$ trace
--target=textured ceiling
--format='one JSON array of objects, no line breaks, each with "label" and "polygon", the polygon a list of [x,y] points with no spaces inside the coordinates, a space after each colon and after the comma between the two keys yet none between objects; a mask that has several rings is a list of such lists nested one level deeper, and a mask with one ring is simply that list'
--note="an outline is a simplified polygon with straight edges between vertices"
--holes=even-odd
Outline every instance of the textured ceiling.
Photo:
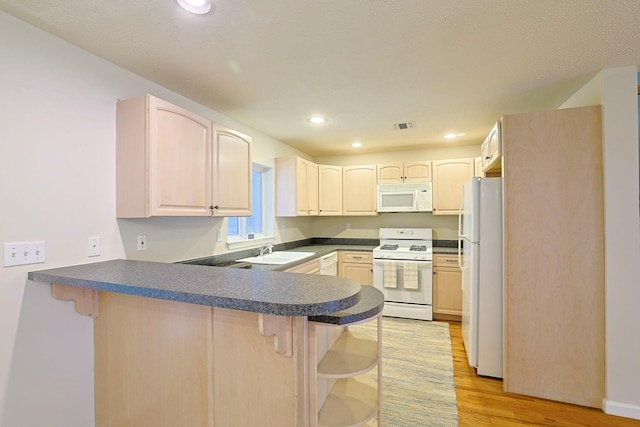
[{"label": "textured ceiling", "polygon": [[[442,137],[447,132],[464,133],[454,144],[479,144],[500,115],[556,107],[569,94],[603,68],[640,64],[640,0],[322,0],[215,0],[216,12],[202,16],[189,15],[172,0],[143,1],[139,0],[0,0],[0,9],[144,77],[317,157],[353,153],[350,143],[357,140],[363,143],[360,153],[452,145]],[[310,114],[327,115],[329,123],[315,127],[304,121]],[[413,129],[393,130],[393,123],[413,121]]]}]

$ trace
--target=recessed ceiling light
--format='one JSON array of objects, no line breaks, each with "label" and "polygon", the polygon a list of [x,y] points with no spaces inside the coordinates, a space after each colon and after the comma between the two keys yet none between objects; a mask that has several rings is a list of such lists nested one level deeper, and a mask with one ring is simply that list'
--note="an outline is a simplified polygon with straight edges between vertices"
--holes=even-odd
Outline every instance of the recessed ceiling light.
[{"label": "recessed ceiling light", "polygon": [[206,14],[212,11],[214,8],[211,0],[177,0],[177,3],[184,9],[192,13],[197,14]]},{"label": "recessed ceiling light", "polygon": [[445,135],[444,134],[444,138],[449,140],[454,139],[461,135],[461,134],[450,133]]},{"label": "recessed ceiling light", "polygon": [[353,148],[354,147],[357,148],[362,147],[363,144],[359,142],[355,142],[351,144]]},{"label": "recessed ceiling light", "polygon": [[313,123],[314,124],[323,124],[327,122],[327,120],[325,117],[319,116],[313,116],[309,118],[309,122]]}]

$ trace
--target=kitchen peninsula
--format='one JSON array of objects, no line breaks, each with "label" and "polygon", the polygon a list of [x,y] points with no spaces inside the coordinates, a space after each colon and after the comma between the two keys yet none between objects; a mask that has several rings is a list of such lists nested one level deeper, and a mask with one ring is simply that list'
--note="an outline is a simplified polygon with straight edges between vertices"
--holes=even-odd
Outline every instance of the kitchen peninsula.
[{"label": "kitchen peninsula", "polygon": [[[379,375],[382,297],[378,290],[344,278],[255,270],[230,269],[193,265],[118,260],[31,272],[28,279],[51,284],[54,298],[75,300],[77,311],[94,317],[95,385],[95,410],[96,426],[275,426],[323,426],[323,416],[331,416],[331,425],[363,425],[379,415],[379,389],[370,381],[359,381],[359,376],[377,366]],[[322,377],[321,361],[326,354],[335,360],[338,351],[344,351],[338,359],[362,360],[363,350],[369,356],[366,367],[350,365],[328,379]],[[348,332],[346,325],[376,319],[378,344]],[[323,415],[324,403],[344,402],[340,410]]]}]

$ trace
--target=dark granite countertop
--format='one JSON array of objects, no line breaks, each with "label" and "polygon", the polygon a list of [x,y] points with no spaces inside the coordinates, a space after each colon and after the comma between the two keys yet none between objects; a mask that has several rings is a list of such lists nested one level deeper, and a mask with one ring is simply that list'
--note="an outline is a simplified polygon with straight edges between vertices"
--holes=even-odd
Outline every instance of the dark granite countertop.
[{"label": "dark granite countertop", "polygon": [[384,303],[384,297],[381,291],[371,286],[362,286],[360,301],[354,306],[339,312],[322,315],[310,316],[308,320],[323,323],[328,323],[338,325],[343,325],[356,322],[370,318],[378,314],[382,311]]},{"label": "dark granite countertop", "polygon": [[315,316],[338,312],[354,307],[361,299],[361,286],[352,280],[338,277],[266,271],[255,269],[246,270],[192,265],[122,260],[112,260],[103,262],[29,272],[28,279],[38,281],[160,299],[277,315],[304,316]]},{"label": "dark granite countertop", "polygon": [[[378,244],[373,242],[359,241],[356,243],[341,243],[338,241],[327,241],[330,239],[324,239],[319,243],[314,243],[308,239],[303,241],[299,241],[297,245],[283,244],[276,245],[274,251],[291,250],[305,252],[314,252],[315,255],[296,261],[286,264],[277,265],[271,264],[251,264],[251,270],[274,271],[282,271],[311,260],[316,259],[336,251],[342,250],[359,251],[367,251],[371,252]],[[178,262],[187,264],[212,266],[218,263],[236,260],[257,255],[257,248],[252,250],[235,252],[182,261]]]}]

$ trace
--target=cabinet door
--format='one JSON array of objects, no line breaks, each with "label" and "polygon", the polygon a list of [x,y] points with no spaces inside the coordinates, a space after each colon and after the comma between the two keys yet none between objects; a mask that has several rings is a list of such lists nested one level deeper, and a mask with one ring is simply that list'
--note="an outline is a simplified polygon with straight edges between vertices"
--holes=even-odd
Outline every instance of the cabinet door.
[{"label": "cabinet door", "polygon": [[325,165],[319,165],[319,215],[323,216],[342,215],[342,167]]},{"label": "cabinet door", "polygon": [[404,182],[427,182],[432,180],[432,161],[420,161],[416,162],[404,162]]},{"label": "cabinet door", "polygon": [[252,170],[250,154],[251,138],[239,132],[216,125],[214,126],[212,179],[213,185],[212,204],[214,216],[251,216],[251,178]]},{"label": "cabinet door", "polygon": [[150,216],[197,216],[210,215],[209,209],[211,189],[210,161],[211,121],[160,99],[149,96],[149,145],[150,151],[149,176],[150,194]]},{"label": "cabinet door", "polygon": [[318,215],[318,165],[305,159],[297,157],[279,157],[275,159],[275,182],[276,216],[283,217]]},{"label": "cabinet door", "polygon": [[308,215],[315,216],[319,214],[319,168],[317,164],[311,162],[307,162],[307,199]]},{"label": "cabinet door", "polygon": [[377,178],[376,169],[376,165],[363,165],[359,166],[343,167],[343,215],[377,215],[377,191],[376,182]]},{"label": "cabinet door", "polygon": [[373,281],[372,264],[354,263],[341,263],[338,276],[351,279],[362,285],[373,285]]},{"label": "cabinet door", "polygon": [[482,169],[482,157],[476,157],[478,158],[474,158],[474,176],[477,177],[484,177],[485,175]]},{"label": "cabinet door", "polygon": [[433,293],[433,307],[434,315],[439,314],[453,316],[462,316],[462,293],[461,286],[462,276],[460,268],[454,268],[434,267]]},{"label": "cabinet door", "polygon": [[501,169],[502,147],[500,132],[500,122],[497,122],[493,127],[481,146],[482,168],[483,172],[495,171]]},{"label": "cabinet door", "polygon": [[308,194],[310,185],[308,181],[310,162],[300,158],[296,159],[296,199],[297,215],[301,216],[305,216],[309,215],[309,205]]},{"label": "cabinet door", "polygon": [[462,187],[466,183],[473,177],[474,171],[474,158],[467,159],[439,160],[433,162],[433,215],[458,215],[462,202]]},{"label": "cabinet door", "polygon": [[284,270],[285,272],[289,272],[307,274],[318,274],[320,270],[319,259],[315,259],[306,262],[302,264]]},{"label": "cabinet door", "polygon": [[156,216],[210,216],[211,192],[211,121],[174,105],[149,95],[117,102],[116,182],[117,216],[121,218],[130,218]]},{"label": "cabinet door", "polygon": [[379,184],[396,183],[402,183],[404,174],[403,169],[403,163],[392,163],[390,164],[382,164],[378,165],[378,180],[377,180]]}]

